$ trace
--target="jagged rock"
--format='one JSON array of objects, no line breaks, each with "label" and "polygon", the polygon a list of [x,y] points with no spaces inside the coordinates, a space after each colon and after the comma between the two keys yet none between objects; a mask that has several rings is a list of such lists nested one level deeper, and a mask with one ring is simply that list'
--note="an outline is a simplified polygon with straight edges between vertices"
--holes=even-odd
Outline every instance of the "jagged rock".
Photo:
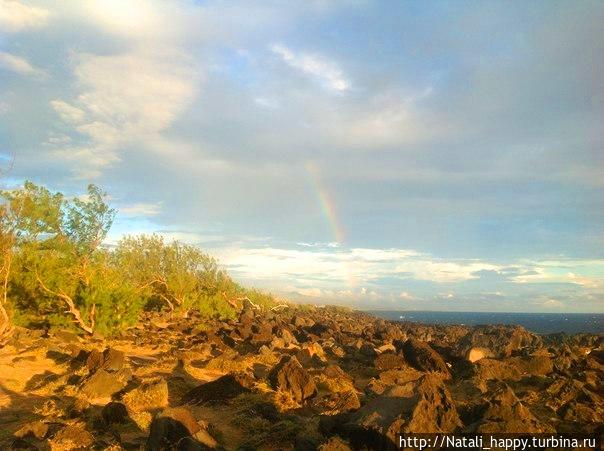
[{"label": "jagged rock", "polygon": [[91,351],[87,359],[86,364],[90,373],[94,372],[101,368],[112,373],[118,371],[124,366],[125,356],[123,352],[110,348],[109,348],[101,352],[95,349],[96,350]]},{"label": "jagged rock", "polygon": [[297,402],[301,403],[317,394],[317,388],[312,378],[300,364],[296,358],[286,355],[281,358],[279,363],[270,371],[268,379],[273,389],[278,389],[290,393]]},{"label": "jagged rock", "polygon": [[420,371],[434,372],[438,372],[449,377],[450,373],[446,364],[440,355],[426,343],[416,339],[410,338],[402,346],[402,351],[407,362]]},{"label": "jagged rock", "polygon": [[523,433],[554,432],[554,429],[540,423],[528,409],[522,404],[513,391],[506,383],[501,383],[489,391],[490,395],[486,404],[482,409],[484,412],[475,424],[468,427],[470,432],[489,433]]},{"label": "jagged rock", "polygon": [[321,444],[318,448],[319,451],[352,451],[352,448],[344,441],[339,437],[335,436],[330,438],[325,442]]},{"label": "jagged rock", "polygon": [[43,440],[49,432],[49,425],[41,421],[34,421],[26,424],[17,431],[15,432],[14,437],[21,438],[34,437],[39,440]]},{"label": "jagged rock", "polygon": [[383,371],[403,368],[407,366],[405,360],[401,356],[391,352],[386,352],[379,355],[375,358],[374,364],[375,368],[379,371]]},{"label": "jagged rock", "polygon": [[101,416],[105,422],[105,423],[110,424],[118,423],[119,424],[125,423],[128,419],[128,412],[126,407],[127,406],[120,402],[110,402],[104,406],[101,412]]},{"label": "jagged rock", "polygon": [[[166,409],[152,421],[148,438],[145,447],[146,451],[161,451],[169,449],[188,450],[197,450],[202,451],[214,449],[218,443],[205,431],[201,427],[191,412],[187,409],[182,407]],[[200,441],[197,437],[204,439],[207,443]]]},{"label": "jagged rock", "polygon": [[186,393],[182,399],[183,403],[194,404],[198,405],[208,403],[214,403],[227,401],[241,394],[250,392],[254,382],[250,375],[243,373],[235,373],[222,376],[213,381],[202,384]]},{"label": "jagged rock", "polygon": [[483,358],[487,358],[494,357],[493,352],[487,348],[479,347],[472,347],[466,352],[466,356],[467,360],[473,363]]},{"label": "jagged rock", "polygon": [[478,326],[472,329],[468,334],[461,338],[457,344],[458,353],[460,356],[469,357],[469,353],[471,349],[476,348],[482,350],[491,357],[499,358],[510,357],[513,353],[526,348],[535,350],[543,346],[542,340],[536,335],[519,326],[514,327],[506,326],[488,325],[490,326]]},{"label": "jagged rock", "polygon": [[51,449],[65,451],[87,449],[91,448],[94,441],[94,438],[91,433],[87,431],[84,423],[74,423],[58,431],[53,438],[49,440]]},{"label": "jagged rock", "polygon": [[11,442],[9,446],[10,451],[11,450],[28,451],[38,451],[39,449],[38,447],[21,438],[17,438]]},{"label": "jagged rock", "polygon": [[320,366],[324,365],[327,361],[324,350],[319,343],[313,342],[311,343],[304,343],[301,348],[297,353],[296,351],[296,357],[300,363],[303,367]]},{"label": "jagged rock", "polygon": [[121,390],[125,387],[132,374],[130,370],[125,369],[112,373],[100,368],[82,383],[80,390],[87,397],[90,402],[94,402],[98,400],[102,400],[110,397]]},{"label": "jagged rock", "polygon": [[326,415],[337,415],[359,409],[361,406],[359,398],[354,390],[350,390],[346,391],[342,391],[328,394],[317,399],[314,403],[315,407],[321,410],[321,414]]},{"label": "jagged rock", "polygon": [[378,353],[372,345],[368,343],[363,343],[360,347],[359,349],[359,353],[364,356],[367,357],[371,358],[376,357]]},{"label": "jagged rock", "polygon": [[395,386],[384,394],[373,399],[356,412],[348,416],[347,420],[342,426],[336,426],[336,431],[348,437],[354,449],[365,447],[371,449],[395,449],[396,434],[403,433],[451,432],[457,429],[461,423],[452,398],[441,377],[436,374],[426,374],[419,381],[409,383],[403,386]]},{"label": "jagged rock", "polygon": [[156,379],[145,381],[135,388],[129,391],[122,396],[122,401],[130,412],[140,412],[155,409],[160,409],[168,406],[168,399],[169,395],[167,382],[162,378],[156,378]]}]

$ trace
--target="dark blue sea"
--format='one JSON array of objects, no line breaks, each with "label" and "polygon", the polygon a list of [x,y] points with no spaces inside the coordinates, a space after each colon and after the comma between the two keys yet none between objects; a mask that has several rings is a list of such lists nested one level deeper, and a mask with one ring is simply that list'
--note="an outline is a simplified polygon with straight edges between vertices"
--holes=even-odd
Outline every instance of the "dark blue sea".
[{"label": "dark blue sea", "polygon": [[367,312],[377,316],[391,320],[408,321],[429,324],[453,324],[476,325],[497,324],[520,325],[537,334],[546,334],[564,332],[568,334],[583,333],[604,333],[604,314],[592,313],[512,313],[490,312],[450,312],[428,311],[396,311],[375,310]]}]

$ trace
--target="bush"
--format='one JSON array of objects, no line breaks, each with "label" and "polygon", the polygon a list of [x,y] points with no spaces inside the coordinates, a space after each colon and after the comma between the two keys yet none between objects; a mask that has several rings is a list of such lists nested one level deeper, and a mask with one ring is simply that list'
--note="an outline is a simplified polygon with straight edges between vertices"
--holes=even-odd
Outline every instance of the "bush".
[{"label": "bush", "polygon": [[255,290],[246,290],[233,281],[225,271],[220,269],[216,260],[195,247],[175,241],[167,244],[160,235],[124,237],[114,250],[101,246],[113,222],[115,211],[105,202],[106,194],[95,186],[89,184],[87,197],[70,199],[27,181],[21,189],[0,192],[3,203],[0,207],[0,239],[5,257],[0,274],[6,281],[1,293],[0,305],[22,324],[49,326],[74,327],[89,333],[111,334],[134,324],[143,309],[168,309],[185,317],[191,309],[199,311],[202,317],[235,317],[237,301],[247,297],[255,304],[268,309],[274,302],[273,296]]}]

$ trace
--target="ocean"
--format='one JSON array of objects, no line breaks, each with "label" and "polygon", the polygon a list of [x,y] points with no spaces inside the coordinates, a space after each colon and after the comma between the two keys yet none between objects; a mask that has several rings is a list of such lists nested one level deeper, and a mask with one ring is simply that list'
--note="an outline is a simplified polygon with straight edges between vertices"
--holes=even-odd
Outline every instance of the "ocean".
[{"label": "ocean", "polygon": [[564,332],[568,334],[581,333],[595,333],[600,334],[604,333],[604,314],[592,313],[513,313],[491,312],[452,312],[430,311],[401,311],[373,310],[368,313],[390,320],[408,321],[429,324],[453,324],[476,325],[495,324],[520,325],[537,334],[547,334]]}]

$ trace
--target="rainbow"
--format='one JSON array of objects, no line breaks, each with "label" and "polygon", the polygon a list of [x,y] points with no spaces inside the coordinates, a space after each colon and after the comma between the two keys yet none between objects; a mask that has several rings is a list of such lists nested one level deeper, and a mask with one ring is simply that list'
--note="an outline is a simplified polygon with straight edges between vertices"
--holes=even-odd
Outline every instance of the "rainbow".
[{"label": "rainbow", "polygon": [[322,179],[319,169],[315,162],[308,160],[305,165],[305,166],[313,191],[316,195],[322,213],[332,232],[334,240],[338,245],[342,245],[345,240],[345,235],[344,230],[339,220],[334,202]]},{"label": "rainbow", "polygon": [[[339,248],[343,245],[346,239],[346,234],[337,214],[337,210],[335,204],[331,195],[323,181],[319,168],[314,161],[308,160],[305,164],[306,171],[309,179],[312,190],[318,202],[322,214],[330,228],[335,242],[336,242]],[[354,275],[351,270],[349,262],[343,262],[344,268],[349,288],[354,289],[356,282]]]}]

